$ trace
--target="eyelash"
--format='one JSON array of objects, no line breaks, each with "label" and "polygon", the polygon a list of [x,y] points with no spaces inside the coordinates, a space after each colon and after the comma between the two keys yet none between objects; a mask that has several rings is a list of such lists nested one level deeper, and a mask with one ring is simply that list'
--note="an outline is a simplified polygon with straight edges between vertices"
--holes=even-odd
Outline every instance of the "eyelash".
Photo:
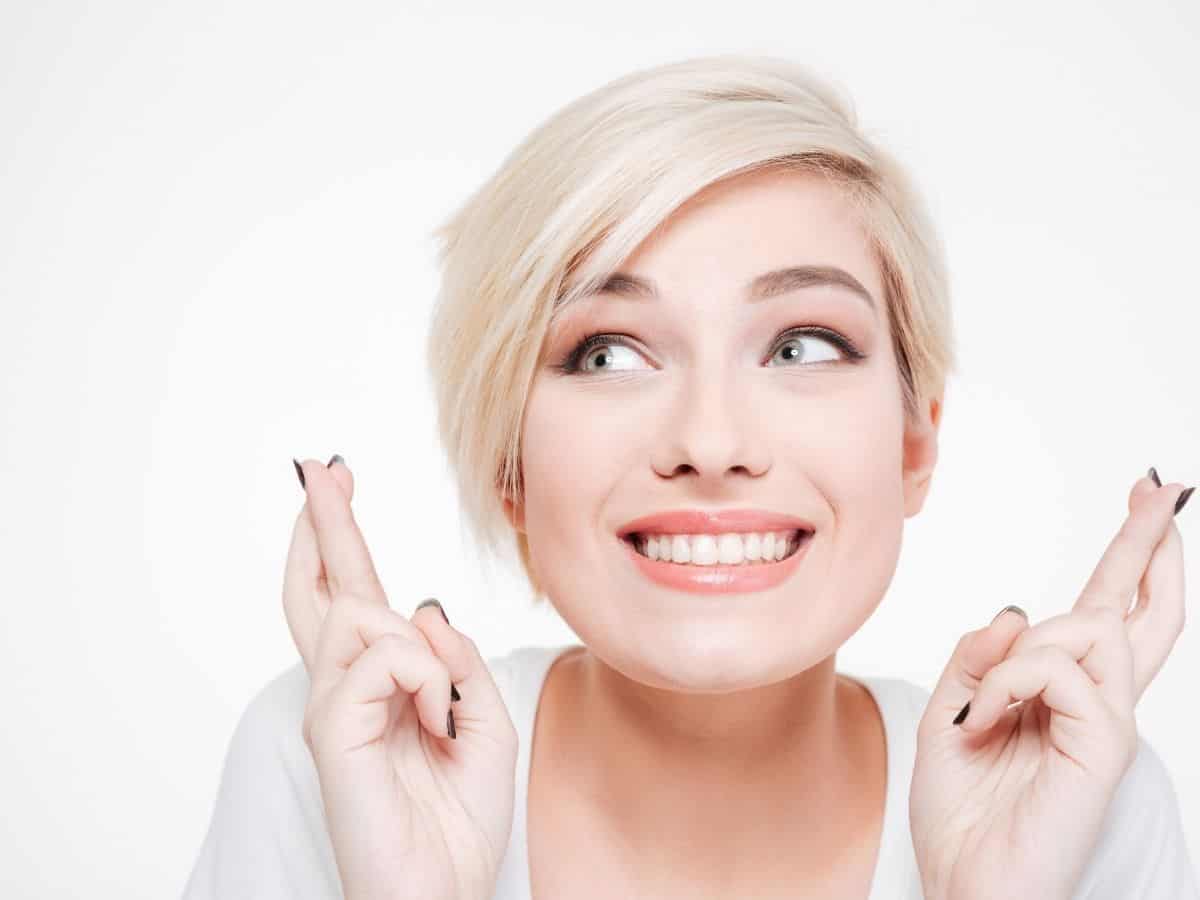
[{"label": "eyelash", "polygon": [[[561,363],[551,367],[565,374],[585,374],[580,365],[586,355],[592,350],[598,347],[614,345],[631,346],[625,335],[606,333],[594,333],[580,340]],[[865,357],[850,340],[833,330],[819,327],[795,327],[781,332],[772,345],[771,357],[781,344],[800,336],[812,336],[824,339],[835,345],[846,357],[845,362],[856,363]],[[811,363],[807,365],[819,365],[823,363]]]}]

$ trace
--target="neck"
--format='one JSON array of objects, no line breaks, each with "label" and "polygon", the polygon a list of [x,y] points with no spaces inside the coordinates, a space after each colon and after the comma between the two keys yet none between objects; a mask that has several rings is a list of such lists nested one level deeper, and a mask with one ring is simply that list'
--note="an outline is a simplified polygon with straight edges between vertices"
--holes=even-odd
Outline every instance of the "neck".
[{"label": "neck", "polygon": [[[835,655],[783,682],[724,694],[689,694],[648,687],[627,678],[584,650],[572,674],[569,750],[580,787],[598,804],[603,820],[633,848],[634,856],[651,855],[661,860],[676,855],[677,864],[725,871],[775,851],[799,855],[811,850],[815,863],[833,847],[845,845],[877,808],[862,806],[852,785],[865,779],[859,768],[870,765],[867,749],[879,728],[872,701],[862,688],[836,676]],[[809,839],[810,830],[823,833],[819,844]]]}]

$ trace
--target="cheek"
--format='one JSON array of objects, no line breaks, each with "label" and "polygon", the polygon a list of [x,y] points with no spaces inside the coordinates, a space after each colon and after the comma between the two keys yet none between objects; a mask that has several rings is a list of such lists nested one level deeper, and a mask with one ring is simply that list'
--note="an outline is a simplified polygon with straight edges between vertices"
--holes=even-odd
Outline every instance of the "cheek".
[{"label": "cheek", "polygon": [[897,395],[884,384],[873,384],[850,402],[823,411],[820,428],[808,432],[802,457],[818,491],[823,495],[831,521],[828,583],[841,593],[855,629],[883,596],[895,572],[901,545],[905,516],[902,472],[904,415]]},{"label": "cheek", "polygon": [[612,413],[613,404],[596,397],[590,402],[586,391],[571,392],[568,387],[552,383],[536,383],[526,408],[522,437],[522,466],[525,484],[525,523],[533,553],[537,546],[575,544],[601,525],[604,502],[630,464],[626,457],[631,449],[618,417]]}]

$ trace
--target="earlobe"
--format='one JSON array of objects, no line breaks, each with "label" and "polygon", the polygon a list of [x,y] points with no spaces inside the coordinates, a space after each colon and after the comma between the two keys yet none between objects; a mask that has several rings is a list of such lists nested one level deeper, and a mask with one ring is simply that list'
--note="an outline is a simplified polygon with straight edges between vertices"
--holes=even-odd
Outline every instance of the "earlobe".
[{"label": "earlobe", "polygon": [[511,526],[519,533],[524,533],[524,510],[522,504],[516,504],[506,496],[502,494],[502,502],[505,515]]},{"label": "earlobe", "polygon": [[942,408],[942,395],[931,400],[926,414],[916,422],[910,422],[906,428],[904,442],[903,480],[905,517],[910,517],[920,512],[927,496],[938,455],[938,437]]}]

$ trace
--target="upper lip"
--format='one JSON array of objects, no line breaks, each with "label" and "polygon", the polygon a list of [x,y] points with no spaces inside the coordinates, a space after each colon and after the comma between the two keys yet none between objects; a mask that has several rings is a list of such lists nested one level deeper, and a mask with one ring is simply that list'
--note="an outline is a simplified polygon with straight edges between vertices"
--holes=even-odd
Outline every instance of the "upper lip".
[{"label": "upper lip", "polygon": [[815,527],[805,519],[777,512],[756,509],[704,510],[694,509],[678,509],[651,514],[628,522],[618,530],[618,537],[625,538],[633,533],[644,534],[716,534],[732,532],[769,532],[797,530],[815,532]]}]

